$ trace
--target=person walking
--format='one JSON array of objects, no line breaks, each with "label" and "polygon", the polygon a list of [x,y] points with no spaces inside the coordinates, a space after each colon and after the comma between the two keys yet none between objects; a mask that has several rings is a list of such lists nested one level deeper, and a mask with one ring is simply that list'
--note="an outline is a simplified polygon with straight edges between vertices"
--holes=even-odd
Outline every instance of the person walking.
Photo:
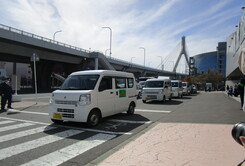
[{"label": "person walking", "polygon": [[6,77],[8,78],[5,78],[4,82],[0,84],[1,101],[1,110],[3,111],[5,110],[5,106],[8,101],[7,109],[8,108],[12,108],[11,103],[12,105],[12,96],[13,92],[12,88],[10,84],[10,78]]},{"label": "person walking", "polygon": [[243,109],[244,99],[244,90],[245,82],[245,78],[242,78],[239,83],[237,89],[238,92],[240,96],[241,106],[241,111]]},{"label": "person walking", "polygon": [[233,96],[233,86],[231,85],[229,89],[228,95],[229,94],[231,96]]}]

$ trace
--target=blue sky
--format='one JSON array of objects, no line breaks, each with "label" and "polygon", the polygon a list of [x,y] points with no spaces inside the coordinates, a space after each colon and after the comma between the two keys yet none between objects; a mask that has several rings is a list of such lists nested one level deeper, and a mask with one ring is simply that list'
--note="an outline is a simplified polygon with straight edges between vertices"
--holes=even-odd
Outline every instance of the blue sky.
[{"label": "blue sky", "polygon": [[[106,26],[111,27],[112,31],[112,57],[128,61],[143,65],[143,50],[138,48],[143,46],[146,50],[146,65],[150,67],[156,67],[160,68],[160,55],[163,59],[170,56],[174,57],[179,53],[176,47],[180,42],[182,36],[186,36],[189,57],[206,52],[215,51],[218,43],[225,41],[228,36],[236,30],[235,26],[239,23],[242,13],[241,7],[245,5],[244,0],[102,0],[11,0],[0,0],[0,24],[6,25],[39,35],[52,39],[55,31],[62,30],[62,32],[56,34],[56,40],[65,43],[86,49],[104,52],[109,48],[109,30],[100,28]],[[170,63],[174,58],[170,59],[164,63]],[[110,55],[108,50],[107,55]],[[168,65],[166,64],[166,70]]]}]

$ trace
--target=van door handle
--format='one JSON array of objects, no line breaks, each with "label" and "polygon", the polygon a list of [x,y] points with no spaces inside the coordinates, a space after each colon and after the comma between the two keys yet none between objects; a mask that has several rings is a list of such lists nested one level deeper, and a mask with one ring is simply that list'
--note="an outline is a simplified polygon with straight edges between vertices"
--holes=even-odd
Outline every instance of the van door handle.
[{"label": "van door handle", "polygon": [[113,92],[110,92],[110,94],[113,94]]},{"label": "van door handle", "polygon": [[116,95],[118,95],[118,91],[117,90]]}]

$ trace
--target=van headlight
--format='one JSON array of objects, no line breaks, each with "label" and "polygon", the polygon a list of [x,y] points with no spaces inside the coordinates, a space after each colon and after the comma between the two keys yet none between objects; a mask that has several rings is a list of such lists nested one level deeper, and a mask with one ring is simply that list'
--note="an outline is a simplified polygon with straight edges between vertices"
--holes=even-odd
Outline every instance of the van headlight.
[{"label": "van headlight", "polygon": [[80,94],[79,101],[79,105],[89,105],[91,102],[91,95],[89,94],[82,94],[81,96]]}]

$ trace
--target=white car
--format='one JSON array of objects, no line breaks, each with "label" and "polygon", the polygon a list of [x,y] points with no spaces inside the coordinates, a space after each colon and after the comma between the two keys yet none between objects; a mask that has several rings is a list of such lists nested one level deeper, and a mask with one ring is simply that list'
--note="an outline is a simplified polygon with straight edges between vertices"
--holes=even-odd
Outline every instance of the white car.
[{"label": "white car", "polygon": [[100,122],[101,118],[122,112],[127,111],[128,114],[133,114],[136,106],[137,97],[136,84],[135,79],[133,74],[124,72],[105,70],[92,70],[88,71],[73,72],[64,82],[59,90],[54,91],[50,100],[49,109],[49,115],[51,119],[54,123],[59,123],[64,121],[87,122],[91,126],[96,126]]},{"label": "white car", "polygon": [[171,100],[172,98],[172,92],[171,81],[168,79],[148,79],[145,84],[145,87],[143,88],[142,95],[142,100],[145,104],[147,102],[145,101],[150,101],[154,100],[166,102],[164,101],[167,99]]}]

